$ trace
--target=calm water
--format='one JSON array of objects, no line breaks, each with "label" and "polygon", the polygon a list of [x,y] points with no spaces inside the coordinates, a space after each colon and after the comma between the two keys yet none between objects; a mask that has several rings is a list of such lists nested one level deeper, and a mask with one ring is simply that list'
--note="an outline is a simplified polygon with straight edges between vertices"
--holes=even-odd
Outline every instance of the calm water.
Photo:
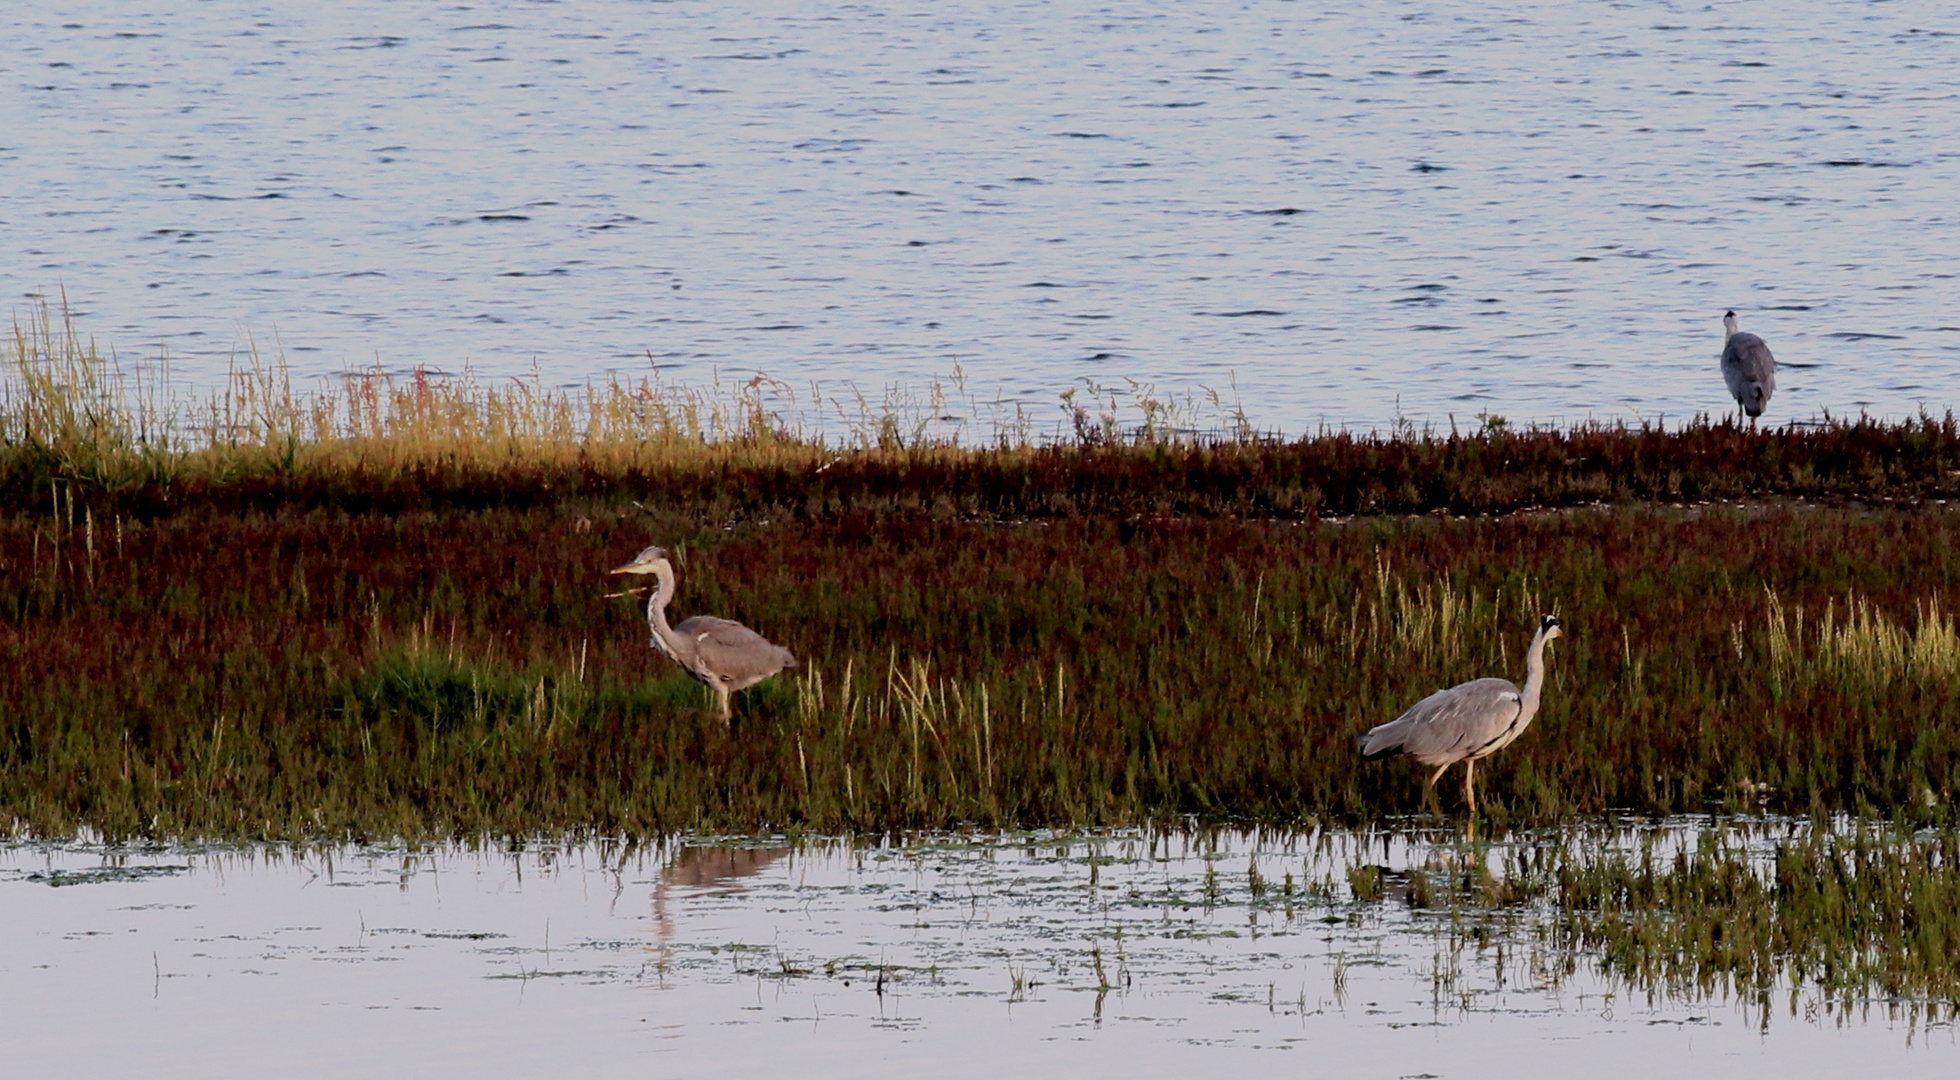
[{"label": "calm water", "polygon": [[[1813,1014],[1814,998],[1779,990],[1768,1013],[1731,1000],[1657,1000],[1548,961],[1528,920],[1476,948],[1441,913],[1347,900],[1343,885],[1317,899],[1279,895],[1288,874],[1301,890],[1358,862],[1419,866],[1426,845],[1409,836],[1163,838],[1160,836],[941,838],[898,847],[751,842],[622,855],[589,847],[519,853],[349,851],[301,856],[265,849],[210,851],[18,844],[0,852],[0,1018],[10,1075],[179,1077],[280,1076],[868,1076],[1140,1076],[1201,1075],[1389,1077],[1951,1076],[1960,1053],[1951,1024],[1903,1024],[1880,1001],[1850,1017]],[[1271,887],[1250,890],[1254,862]]]},{"label": "calm water", "polygon": [[1767,338],[1785,366],[1772,417],[1943,410],[1960,399],[1954,253],[1960,250],[1960,13],[1944,4],[1448,2],[1057,5],[957,0],[910,6],[682,2],[264,3],[218,0],[153,8],[83,0],[0,9],[0,287],[16,309],[64,284],[92,331],[130,357],[171,352],[179,377],[209,383],[249,329],[312,374],[365,364],[541,374],[552,383],[656,364],[685,383],[763,371],[792,383],[917,384],[961,366],[974,388],[1058,417],[1056,394],[1078,379],[1237,390],[1256,423],[1287,429],[1498,412],[1517,420],[1682,416],[1730,407],[1713,366],[1725,307]]}]

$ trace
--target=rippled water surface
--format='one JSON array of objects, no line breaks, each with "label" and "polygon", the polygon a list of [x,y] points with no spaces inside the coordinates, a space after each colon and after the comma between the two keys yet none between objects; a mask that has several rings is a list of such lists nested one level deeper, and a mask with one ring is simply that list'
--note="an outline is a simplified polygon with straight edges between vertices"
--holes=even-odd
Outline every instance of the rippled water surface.
[{"label": "rippled water surface", "polygon": [[17,308],[64,285],[91,330],[129,356],[171,352],[180,378],[215,380],[248,328],[312,374],[372,363],[543,375],[551,383],[656,364],[687,383],[763,371],[791,382],[917,383],[960,367],[974,387],[1048,411],[1071,381],[1141,379],[1168,390],[1236,387],[1255,423],[1285,428],[1498,412],[1517,420],[1682,416],[1729,406],[1713,366],[1725,307],[1767,338],[1785,367],[1772,417],[1947,408],[1960,368],[1954,253],[1960,250],[1960,15],[1932,3],[1422,3],[733,5],[696,1],[264,4],[225,0],[148,7],[81,1],[0,9],[0,284]]},{"label": "rippled water surface", "polygon": [[1883,1001],[1833,1015],[1806,992],[1776,991],[1768,1002],[1650,997],[1559,962],[1530,918],[1464,921],[1397,901],[1357,903],[1339,881],[1349,865],[1415,866],[1428,844],[1415,836],[1176,836],[930,838],[900,846],[753,840],[634,853],[588,847],[504,853],[353,850],[301,855],[269,849],[105,848],[80,844],[0,847],[0,1007],[10,1076],[242,1076],[444,1076],[995,1076],[1336,1075],[1345,1077],[1678,1076],[1949,1076],[1960,1055],[1950,1023],[1905,1022]]}]

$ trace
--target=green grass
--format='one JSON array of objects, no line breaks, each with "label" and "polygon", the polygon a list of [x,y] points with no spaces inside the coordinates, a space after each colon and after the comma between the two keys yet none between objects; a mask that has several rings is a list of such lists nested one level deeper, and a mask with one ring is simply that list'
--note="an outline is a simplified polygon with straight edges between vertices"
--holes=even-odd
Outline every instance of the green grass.
[{"label": "green grass", "polygon": [[[1787,820],[1618,829],[1595,826],[1516,835],[1498,848],[1448,842],[1416,851],[1417,862],[1401,873],[1357,862],[1347,868],[1350,901],[1365,911],[1394,901],[1449,917],[1427,924],[1449,938],[1449,963],[1438,970],[1458,970],[1473,950],[1487,964],[1490,945],[1521,947],[1534,956],[1525,984],[1558,980],[1583,966],[1636,995],[1685,1002],[1738,999],[1766,1026],[1784,1008],[1846,1019],[1862,1017],[1874,1006],[1912,1025],[1951,1022],[1960,994],[1960,835],[1951,829],[1911,830],[1859,822],[1799,823]],[[1398,885],[1392,898],[1384,885],[1392,876]]]},{"label": "green grass", "polygon": [[1692,852],[1596,855],[1559,869],[1557,896],[1569,947],[1595,955],[1600,969],[1642,989],[1683,997],[1733,994],[1763,998],[1780,987],[1815,987],[1834,1012],[1856,1013],[1872,996],[1890,1002],[1941,1002],[1949,1013],[1960,997],[1960,876],[1954,873],[1960,840],[1950,829],[1918,835],[1855,828],[1845,833],[1813,831],[1757,849],[1717,832],[1704,837]]}]

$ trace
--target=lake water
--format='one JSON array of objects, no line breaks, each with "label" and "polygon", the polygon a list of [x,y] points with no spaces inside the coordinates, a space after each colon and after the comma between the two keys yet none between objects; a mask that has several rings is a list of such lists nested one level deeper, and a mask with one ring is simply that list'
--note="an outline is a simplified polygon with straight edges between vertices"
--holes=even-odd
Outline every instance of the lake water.
[{"label": "lake water", "polygon": [[764,372],[793,384],[918,385],[959,368],[973,391],[1058,418],[1057,393],[1083,379],[1236,393],[1257,425],[1288,430],[1499,412],[1515,420],[1675,418],[1733,408],[1714,369],[1722,311],[1733,306],[1785,364],[1771,418],[1943,411],[1960,397],[1954,254],[1960,242],[1960,12],[1942,4],[1449,2],[1061,5],[953,0],[920,5],[498,0],[468,4],[202,2],[148,7],[79,0],[0,8],[0,284],[17,313],[63,286],[96,337],[135,360],[170,351],[180,383],[214,383],[249,332],[311,375],[376,363],[578,382],[613,369],[696,384]]},{"label": "lake water", "polygon": [[[508,1076],[579,1075],[867,1077],[1326,1075],[1349,1077],[1951,1076],[1960,1053],[1951,1021],[1906,1021],[1883,999],[1833,1014],[1807,992],[1775,991],[1766,1007],[1718,995],[1690,1001],[1630,990],[1598,975],[1589,959],[1565,966],[1531,917],[1482,919],[1491,936],[1472,940],[1468,923],[1396,902],[1357,903],[1339,881],[1349,865],[1410,868],[1453,839],[1416,833],[1185,836],[1121,834],[923,837],[901,845],[734,839],[635,852],[589,846],[518,851],[133,847],[16,843],[0,850],[0,1017],[12,1076]],[[1674,825],[1670,843],[1691,842],[1695,825]]]}]

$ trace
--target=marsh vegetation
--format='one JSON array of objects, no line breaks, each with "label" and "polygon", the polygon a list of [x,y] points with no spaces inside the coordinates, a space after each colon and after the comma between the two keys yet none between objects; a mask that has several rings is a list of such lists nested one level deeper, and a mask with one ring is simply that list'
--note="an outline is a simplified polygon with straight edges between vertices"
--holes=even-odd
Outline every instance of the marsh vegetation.
[{"label": "marsh vegetation", "polygon": [[1947,415],[1893,423],[1839,418],[1758,430],[1698,418],[1683,424],[1585,424],[1566,429],[1521,429],[1488,412],[1439,429],[1400,425],[1388,432],[1325,431],[1289,439],[1263,433],[1232,394],[1170,396],[1147,384],[1079,385],[1043,411],[978,396],[956,377],[912,392],[893,386],[876,395],[796,387],[764,377],[703,388],[618,376],[567,389],[528,379],[486,384],[471,377],[358,371],[302,391],[279,359],[243,352],[228,383],[206,394],[179,393],[163,367],[120,364],[51,308],[16,324],[7,346],[0,412],[0,494],[15,514],[46,507],[51,487],[75,490],[94,510],[149,518],[193,507],[231,513],[288,509],[359,514],[566,506],[580,500],[614,505],[652,495],[674,512],[713,523],[905,516],[994,520],[1250,518],[1309,522],[1358,515],[1501,513],[1540,508],[1790,499],[1868,506],[1922,505],[1960,496],[1960,422]]},{"label": "marsh vegetation", "polygon": [[[1356,765],[1349,739],[1441,685],[1517,669],[1538,614],[1564,618],[1539,723],[1488,769],[1488,809],[1502,827],[1621,809],[1656,814],[1723,809],[1947,820],[1960,776],[1960,656],[1948,600],[1960,574],[1960,519],[1941,500],[1598,504],[1597,498],[1710,476],[1737,492],[1798,484],[1934,494],[1952,483],[1952,421],[1752,432],[1723,425],[1514,433],[1488,421],[1476,435],[1209,439],[1097,420],[1055,444],[999,436],[978,449],[883,418],[841,445],[791,432],[751,396],[723,402],[646,385],[564,394],[366,375],[304,399],[262,369],[243,373],[230,395],[163,409],[55,322],[16,329],[0,460],[1,813],[34,834],[303,837],[782,829],[816,831],[1208,821],[1355,821],[1416,809],[1421,786],[1411,769]],[[648,651],[636,599],[608,596],[602,573],[653,538],[674,547],[683,582],[675,611],[736,617],[806,658],[804,672],[745,693],[732,735],[702,721],[703,693]],[[1385,500],[1442,513],[1329,518]],[[1442,486],[1390,498],[1408,469]],[[1589,505],[1525,511],[1521,502],[1563,502],[1585,489]],[[1449,513],[1460,499],[1507,513]]]}]

